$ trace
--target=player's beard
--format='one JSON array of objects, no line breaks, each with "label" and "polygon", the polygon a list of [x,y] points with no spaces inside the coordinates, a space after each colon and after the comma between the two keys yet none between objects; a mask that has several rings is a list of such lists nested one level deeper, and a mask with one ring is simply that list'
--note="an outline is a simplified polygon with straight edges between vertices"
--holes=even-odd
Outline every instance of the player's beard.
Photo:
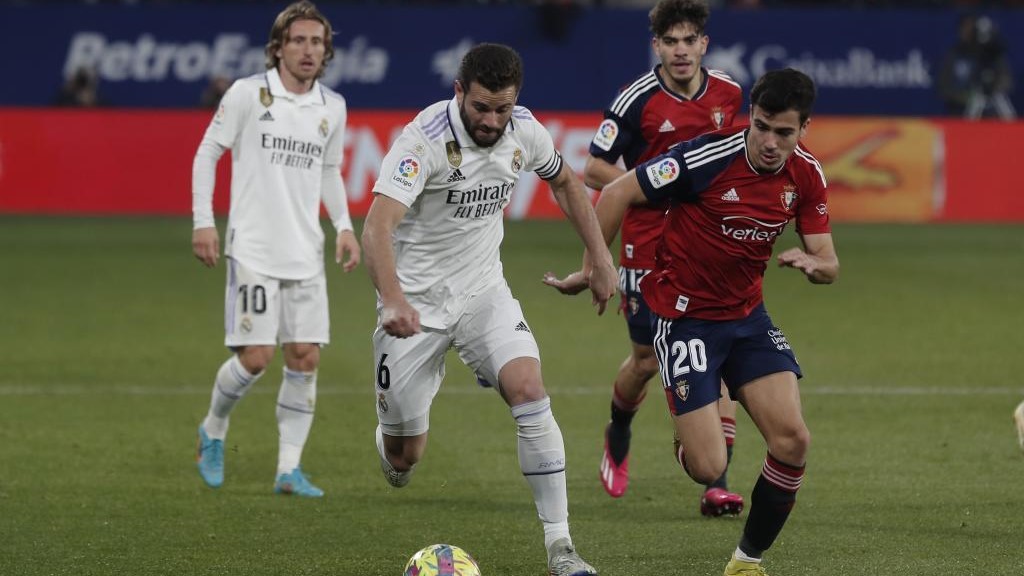
[{"label": "player's beard", "polygon": [[[459,112],[461,120],[469,135],[475,144],[481,147],[491,147],[499,140],[505,131],[505,127],[493,130],[485,128],[479,124],[472,124],[465,110],[465,101],[459,107]],[[483,129],[487,130],[486,135],[491,140],[481,140],[477,135],[477,129]]]}]

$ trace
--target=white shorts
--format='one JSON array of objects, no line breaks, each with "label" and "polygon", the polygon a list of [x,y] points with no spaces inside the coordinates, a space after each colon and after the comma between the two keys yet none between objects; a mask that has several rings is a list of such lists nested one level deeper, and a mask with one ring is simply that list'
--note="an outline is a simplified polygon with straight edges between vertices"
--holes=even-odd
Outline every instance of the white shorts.
[{"label": "white shorts", "polygon": [[227,281],[225,295],[225,344],[229,347],[260,345],[274,345],[293,342],[324,344],[329,343],[329,314],[325,275],[322,270],[318,275],[306,280],[283,280],[267,276],[253,271],[234,259],[227,258]]},{"label": "white shorts", "polygon": [[425,433],[429,428],[429,412],[432,400],[438,391],[445,373],[445,355],[450,346],[456,349],[461,360],[481,378],[494,385],[498,385],[498,375],[505,364],[514,359],[524,357],[540,359],[538,346],[525,320],[520,304],[512,295],[507,285],[503,283],[471,299],[464,313],[454,326],[441,330],[426,328],[420,333],[403,340],[386,334],[379,324],[373,335],[375,382],[378,419],[384,432],[392,436],[413,436]]}]

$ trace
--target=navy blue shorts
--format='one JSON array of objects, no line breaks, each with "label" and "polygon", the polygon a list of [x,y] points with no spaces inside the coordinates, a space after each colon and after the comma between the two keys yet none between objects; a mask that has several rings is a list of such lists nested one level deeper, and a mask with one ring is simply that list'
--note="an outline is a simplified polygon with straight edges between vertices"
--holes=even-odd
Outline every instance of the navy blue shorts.
[{"label": "navy blue shorts", "polygon": [[667,399],[672,414],[677,415],[692,411],[717,401],[720,396],[720,381],[724,381],[734,400],[739,388],[750,381],[773,373],[791,371],[800,379],[802,373],[790,345],[781,330],[776,327],[761,304],[744,319],[725,321],[705,320],[685,317],[672,321],[653,315],[654,344]]},{"label": "navy blue shorts", "polygon": [[635,269],[619,267],[619,287],[621,299],[620,309],[622,310],[626,320],[631,340],[636,344],[649,346],[653,346],[653,333],[652,328],[654,316],[641,294],[639,287],[639,281],[651,270]]}]

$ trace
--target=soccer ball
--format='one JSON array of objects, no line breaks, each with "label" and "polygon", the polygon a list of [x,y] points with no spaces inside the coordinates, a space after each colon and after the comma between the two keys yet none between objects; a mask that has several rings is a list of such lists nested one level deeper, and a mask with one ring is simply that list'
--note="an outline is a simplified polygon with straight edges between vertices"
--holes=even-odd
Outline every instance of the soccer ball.
[{"label": "soccer ball", "polygon": [[464,550],[456,546],[445,544],[434,544],[419,551],[410,558],[405,567],[404,576],[481,576],[480,570],[473,558]]}]

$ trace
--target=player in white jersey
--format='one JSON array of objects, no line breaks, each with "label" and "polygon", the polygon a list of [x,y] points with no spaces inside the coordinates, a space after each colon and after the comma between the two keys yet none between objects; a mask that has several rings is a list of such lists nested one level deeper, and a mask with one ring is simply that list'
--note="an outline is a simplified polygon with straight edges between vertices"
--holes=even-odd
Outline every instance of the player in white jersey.
[{"label": "player in white jersey", "polygon": [[512,295],[503,276],[498,250],[503,236],[503,212],[523,170],[532,170],[547,183],[588,249],[593,299],[600,314],[616,289],[617,277],[583,185],[563,163],[547,131],[526,108],[515,106],[522,83],[522,63],[517,53],[506,45],[482,44],[470,49],[461,62],[453,99],[428,106],[404,130],[385,157],[362,235],[367,267],[378,292],[378,326],[373,336],[378,418],[377,443],[382,469],[392,486],[404,486],[426,447],[430,406],[444,375],[444,355],[451,346],[481,380],[494,385],[510,408],[517,426],[519,463],[531,489],[544,530],[549,573],[556,576],[597,574],[574,550],[569,533],[563,440],[542,382],[538,348],[517,300]]},{"label": "player in white jersey", "polygon": [[280,343],[285,365],[276,409],[279,431],[279,456],[274,492],[319,498],[324,492],[309,482],[299,464],[313,419],[320,348],[329,342],[329,319],[323,256],[324,235],[318,218],[322,201],[336,230],[336,259],[348,273],[359,264],[360,252],[348,213],[346,194],[340,171],[347,111],[344,98],[317,82],[333,54],[331,24],[311,2],[296,2],[280,13],[273,24],[267,46],[267,72],[236,81],[224,96],[196,154],[193,169],[194,255],[209,268],[217,265],[220,238],[215,226],[212,207],[216,163],[225,150],[232,149],[231,204],[224,248],[228,266],[225,311],[226,344],[234,353],[217,372],[208,413],[198,429],[197,459],[200,476],[214,489],[223,483],[223,445],[233,407],[264,372]]}]

